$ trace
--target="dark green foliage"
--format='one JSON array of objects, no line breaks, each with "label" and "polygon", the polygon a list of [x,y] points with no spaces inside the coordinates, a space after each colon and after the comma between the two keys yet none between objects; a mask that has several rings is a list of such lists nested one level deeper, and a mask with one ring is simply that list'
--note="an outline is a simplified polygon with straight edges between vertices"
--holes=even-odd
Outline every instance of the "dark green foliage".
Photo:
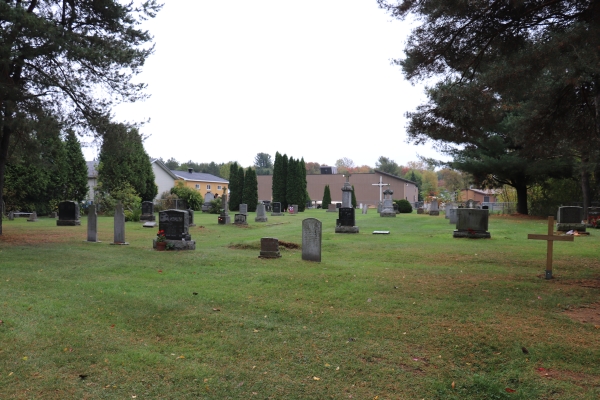
[{"label": "dark green foliage", "polygon": [[329,206],[331,203],[331,197],[329,185],[325,185],[323,197],[322,202],[322,208],[326,210],[327,210]]},{"label": "dark green foliage", "polygon": [[[243,169],[236,161],[230,165],[229,172],[229,209],[232,211],[239,211],[239,205],[242,201],[243,195]],[[242,169],[242,178],[240,181],[239,170]]]},{"label": "dark green foliage", "polygon": [[290,157],[288,164],[288,169],[286,182],[287,182],[286,196],[287,204],[288,206],[293,204],[298,206],[299,210],[303,204],[305,199],[306,186],[304,185],[300,161]]},{"label": "dark green foliage", "polygon": [[173,188],[170,189],[171,194],[177,195],[179,199],[181,199],[185,201],[188,208],[190,208],[195,211],[200,211],[203,203],[202,195],[198,191],[186,186],[182,180],[178,180]]},{"label": "dark green foliage", "polygon": [[44,215],[55,209],[59,201],[63,200],[63,190],[68,180],[67,171],[67,153],[65,144],[60,139],[60,123],[48,116],[41,116],[39,121],[32,127],[31,135],[22,135],[13,149],[10,161],[6,168],[3,196],[8,210],[35,211],[40,215]]},{"label": "dark green foliage", "polygon": [[399,170],[399,166],[398,165],[395,161],[381,155],[376,163],[376,169],[393,175],[398,175]]},{"label": "dark green foliage", "polygon": [[117,189],[122,189],[125,184],[130,184],[144,201],[152,201],[157,195],[157,190],[154,174],[149,157],[144,149],[141,136],[136,128],[127,126],[123,124],[110,124],[104,133],[102,146],[99,157],[98,176],[101,190],[111,193]]},{"label": "dark green foliage", "polygon": [[88,196],[88,176],[87,165],[81,149],[80,144],[75,134],[71,129],[67,133],[65,142],[66,154],[66,175],[68,178],[65,182],[63,192],[63,200],[71,200],[79,202],[83,201]]},{"label": "dark green foliage", "polygon": [[308,193],[307,184],[307,180],[306,176],[307,174],[306,165],[303,157],[302,157],[299,163],[299,168],[301,179],[302,185],[304,189],[304,196],[303,200],[299,205],[299,210],[300,212],[304,212],[306,208],[306,204],[310,202],[310,197]]},{"label": "dark green foliage", "polygon": [[[97,193],[94,200],[98,207],[97,211],[102,214],[110,216],[114,215],[115,207],[118,201],[122,203],[124,210],[132,212],[139,209],[141,212],[141,199],[134,188],[129,183],[125,182],[121,187],[115,188],[109,193],[108,191],[100,190]],[[130,214],[130,219],[134,215]]]},{"label": "dark green foliage", "polygon": [[221,197],[211,200],[210,202],[209,213],[212,214],[220,214],[222,208],[222,204]]},{"label": "dark green foliage", "polygon": [[[39,117],[44,115],[58,121],[68,121],[69,127],[101,135],[110,119],[113,103],[120,101],[130,102],[144,98],[144,84],[131,82],[153,50],[151,34],[140,27],[141,21],[152,18],[161,7],[155,0],[128,3],[114,0],[94,1],[90,0],[72,1],[39,0],[35,1],[0,1],[1,26],[0,33],[0,50],[2,65],[0,76],[0,172],[0,203],[3,197],[6,167],[10,161],[14,166],[25,161],[26,157],[8,160],[17,154],[8,152],[25,136],[36,142],[38,136],[34,133],[46,129]],[[63,190],[59,176],[50,178],[61,184],[53,188]],[[41,153],[29,153],[33,157],[44,158]],[[2,222],[0,218],[0,236],[2,233]]]},{"label": "dark green foliage", "polygon": [[276,152],[273,172],[272,187],[272,192],[273,202],[280,202],[282,205],[282,209],[287,208],[286,193],[287,187],[286,176],[287,178],[288,162],[287,155],[282,155],[278,152]]},{"label": "dark green foliage", "polygon": [[419,173],[419,175],[415,174],[415,173],[414,169],[407,175],[406,179],[411,180],[409,181],[415,182],[417,188],[418,196],[418,201],[423,201],[423,198],[421,190],[422,186],[422,178]]},{"label": "dark green foliage", "polygon": [[352,207],[355,208],[357,207],[357,202],[355,194],[354,185],[352,185],[351,199]]},{"label": "dark green foliage", "polygon": [[395,202],[398,206],[399,213],[412,213],[412,207],[409,201],[405,199],[400,199],[402,200],[396,200]]},{"label": "dark green foliage", "polygon": [[248,211],[255,212],[257,208],[258,202],[258,188],[257,175],[255,170],[250,167],[248,167],[245,174],[244,186],[243,199],[243,203],[247,204]]}]

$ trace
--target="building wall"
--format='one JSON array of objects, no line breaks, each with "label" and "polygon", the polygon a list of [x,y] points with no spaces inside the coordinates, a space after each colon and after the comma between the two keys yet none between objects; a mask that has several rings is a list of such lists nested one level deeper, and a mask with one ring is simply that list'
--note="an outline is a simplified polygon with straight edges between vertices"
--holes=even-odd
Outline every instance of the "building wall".
[{"label": "building wall", "polygon": [[461,190],[461,201],[466,201],[470,199],[481,202],[484,202],[484,197],[489,196],[489,201],[490,203],[494,203],[497,201],[495,195],[490,193],[482,193],[482,191],[469,189],[463,189],[465,190]]},{"label": "building wall", "polygon": [[[208,192],[212,193],[213,195],[217,195],[217,193],[220,197],[223,193],[223,189],[228,190],[228,183],[218,182],[196,181],[188,180],[184,182],[185,186],[200,192],[203,200]],[[207,187],[210,186],[210,188]]]},{"label": "building wall", "polygon": [[[372,186],[378,183],[381,177],[384,184],[390,184],[390,188],[394,191],[393,197],[395,200],[406,199],[412,203],[418,200],[417,189],[415,184],[386,174],[376,173],[356,174],[351,175],[349,182],[354,186],[356,199],[358,204],[362,203],[375,206],[379,202],[380,190],[378,186]],[[312,201],[322,201],[325,185],[329,185],[331,194],[332,202],[342,202],[342,193],[341,189],[345,181],[345,177],[341,174],[324,175],[307,175],[307,187],[309,195]],[[258,189],[259,200],[272,200],[272,175],[262,175],[257,177],[258,181]]]},{"label": "building wall", "polygon": [[175,180],[165,170],[155,163],[152,163],[152,167],[155,177],[155,182],[158,188],[157,198],[159,198],[162,193],[166,191],[169,192],[174,185]]}]

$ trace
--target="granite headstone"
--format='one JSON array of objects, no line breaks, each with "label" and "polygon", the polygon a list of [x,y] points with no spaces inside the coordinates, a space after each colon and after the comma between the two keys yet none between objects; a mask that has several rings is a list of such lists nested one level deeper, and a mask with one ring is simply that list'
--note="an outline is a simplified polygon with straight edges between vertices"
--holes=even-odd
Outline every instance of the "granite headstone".
[{"label": "granite headstone", "polygon": [[303,219],[302,226],[302,259],[308,261],[321,262],[322,232],[322,223],[318,219],[312,218]]}]

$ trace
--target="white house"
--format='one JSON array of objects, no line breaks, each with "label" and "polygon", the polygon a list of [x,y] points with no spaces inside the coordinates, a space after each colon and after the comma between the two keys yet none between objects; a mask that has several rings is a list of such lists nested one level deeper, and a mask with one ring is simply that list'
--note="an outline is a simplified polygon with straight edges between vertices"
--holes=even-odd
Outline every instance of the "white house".
[{"label": "white house", "polygon": [[175,181],[179,179],[176,175],[167,168],[164,163],[157,159],[153,159],[151,162],[153,171],[155,176],[155,182],[158,188],[157,199],[164,191],[168,192],[174,187]]}]

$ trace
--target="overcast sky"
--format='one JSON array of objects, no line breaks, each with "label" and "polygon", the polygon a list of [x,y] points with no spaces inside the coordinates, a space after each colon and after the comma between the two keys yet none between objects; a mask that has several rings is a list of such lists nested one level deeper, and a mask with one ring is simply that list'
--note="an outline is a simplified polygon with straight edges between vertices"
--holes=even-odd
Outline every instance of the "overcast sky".
[{"label": "overcast sky", "polygon": [[[441,158],[430,146],[414,146],[406,143],[404,114],[425,101],[423,86],[411,86],[397,66],[390,65],[391,59],[400,57],[410,28],[406,22],[394,20],[378,7],[375,0],[356,0],[258,1],[178,0],[167,2],[157,17],[144,25],[155,36],[156,52],[147,62],[138,80],[147,83],[151,98],[145,102],[119,106],[115,111],[117,119],[127,121],[151,120],[141,130],[147,137],[145,147],[150,157],[174,158],[179,161],[218,162],[236,161],[243,166],[252,165],[256,154],[263,151],[274,156],[276,151],[310,162],[332,165],[340,158],[348,157],[357,164],[374,166],[379,156],[386,156],[401,164],[417,160],[417,155]],[[97,156],[98,148],[92,147],[85,150],[87,160]]]}]

